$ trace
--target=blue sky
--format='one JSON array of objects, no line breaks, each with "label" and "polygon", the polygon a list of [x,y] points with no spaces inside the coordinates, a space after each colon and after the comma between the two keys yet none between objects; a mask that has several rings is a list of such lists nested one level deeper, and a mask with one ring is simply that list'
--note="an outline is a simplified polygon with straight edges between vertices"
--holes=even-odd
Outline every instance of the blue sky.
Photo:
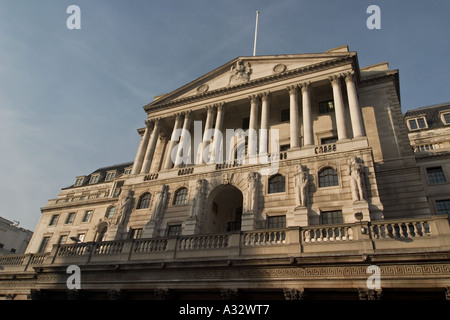
[{"label": "blue sky", "polygon": [[[130,0],[0,0],[0,163],[3,172],[0,187],[0,216],[21,222],[21,226],[33,230],[48,199],[56,198],[61,188],[71,185],[77,175],[88,174],[100,167],[134,160],[139,140],[136,129],[144,126],[145,114],[142,108],[157,95],[169,92],[237,57],[252,55],[256,10],[260,10],[257,50],[258,55],[313,53],[348,44],[351,51],[357,51],[361,67],[387,61],[392,69],[400,69],[402,111],[450,101],[449,79],[450,67],[450,0],[421,1],[349,0],[238,0]],[[374,4],[381,8],[381,30],[370,30],[366,27],[367,7]],[[65,12],[69,5],[78,5],[81,10],[81,30],[68,30],[65,24],[70,15]]]}]

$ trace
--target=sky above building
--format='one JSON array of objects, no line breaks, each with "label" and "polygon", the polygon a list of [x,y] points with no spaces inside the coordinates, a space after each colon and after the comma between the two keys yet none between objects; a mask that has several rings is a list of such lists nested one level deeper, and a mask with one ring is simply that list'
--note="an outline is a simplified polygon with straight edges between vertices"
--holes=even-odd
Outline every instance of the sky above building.
[{"label": "sky above building", "polygon": [[[34,230],[40,217],[40,208],[45,206],[48,199],[55,199],[62,188],[74,184],[76,176],[90,173],[98,168],[134,160],[139,141],[136,129],[143,127],[146,116],[142,107],[153,100],[154,96],[169,92],[239,56],[251,56],[253,52],[256,10],[260,10],[256,55],[316,53],[344,45],[357,52],[361,67],[388,61],[391,69],[399,69],[402,111],[450,101],[449,79],[450,67],[450,18],[450,2],[446,0],[421,1],[351,0],[188,0],[94,0],[0,0],[0,162],[3,172],[0,187],[0,216],[21,222],[21,226]],[[380,29],[369,29],[366,22],[372,16],[366,10],[371,4],[380,7]],[[68,29],[67,21],[74,22],[70,5],[77,5],[80,9],[80,29]]]}]

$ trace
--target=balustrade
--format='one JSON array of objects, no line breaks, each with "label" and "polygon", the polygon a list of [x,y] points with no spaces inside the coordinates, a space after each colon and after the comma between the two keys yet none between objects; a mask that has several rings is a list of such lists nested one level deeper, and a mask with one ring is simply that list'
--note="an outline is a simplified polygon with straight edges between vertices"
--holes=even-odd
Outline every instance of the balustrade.
[{"label": "balustrade", "polygon": [[266,246],[282,244],[286,243],[286,230],[272,230],[274,231],[247,232],[243,235],[243,239],[242,243],[245,247],[254,246]]},{"label": "balustrade", "polygon": [[371,230],[373,237],[377,239],[396,238],[414,238],[427,236],[431,235],[431,227],[427,221],[398,222],[393,222],[386,221],[382,222],[374,222],[371,226]]},{"label": "balustrade", "polygon": [[192,250],[215,249],[219,249],[228,247],[228,235],[208,235],[210,236],[205,236],[183,237],[179,238],[178,245],[178,250]]},{"label": "balustrade", "polygon": [[353,231],[352,227],[342,226],[320,226],[322,227],[305,228],[303,232],[303,239],[305,243],[324,242],[331,241],[329,242],[338,241],[349,241],[354,239],[353,235]]},{"label": "balustrade", "polygon": [[147,239],[145,240],[138,240],[134,243],[133,250],[134,253],[140,253],[157,252],[166,251],[167,241],[166,239]]},{"label": "balustrade", "polygon": [[332,143],[334,144],[328,144],[322,145],[315,147],[315,153],[318,154],[334,152],[337,150],[336,144]]},{"label": "balustrade", "polygon": [[118,254],[122,253],[123,245],[124,247],[124,242],[122,241],[120,242],[104,242],[96,243],[94,253],[94,255],[103,255]]}]

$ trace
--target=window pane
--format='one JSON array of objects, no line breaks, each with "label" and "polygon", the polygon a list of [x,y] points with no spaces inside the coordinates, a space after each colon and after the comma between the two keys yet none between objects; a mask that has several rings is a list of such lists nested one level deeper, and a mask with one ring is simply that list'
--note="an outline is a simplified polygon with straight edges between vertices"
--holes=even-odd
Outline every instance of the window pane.
[{"label": "window pane", "polygon": [[88,222],[92,219],[91,218],[93,211],[91,210],[87,211],[86,211],[82,222]]},{"label": "window pane", "polygon": [[168,233],[169,238],[171,236],[177,236],[181,234],[181,225],[172,225],[174,226],[169,226]]},{"label": "window pane", "polygon": [[58,244],[65,244],[67,240],[67,235],[61,235],[59,239]]},{"label": "window pane", "polygon": [[329,137],[327,138],[322,138],[321,140],[321,144],[329,144],[337,142],[338,138],[337,140],[337,137]]},{"label": "window pane", "polygon": [[321,212],[322,225],[323,224],[343,224],[342,211],[338,210],[340,211],[329,211]]},{"label": "window pane", "polygon": [[44,252],[47,246],[50,239],[50,237],[44,237],[39,248],[38,252],[40,253]]},{"label": "window pane", "polygon": [[74,220],[75,216],[75,213],[73,212],[71,213],[69,213],[66,219],[65,224],[72,224]]},{"label": "window pane", "polygon": [[77,237],[79,240],[79,242],[83,242],[85,238],[86,234],[85,233],[81,233],[77,235]]},{"label": "window pane", "polygon": [[442,183],[446,182],[445,176],[441,167],[435,167],[433,168],[427,168],[427,173],[430,185],[431,184]]},{"label": "window pane", "polygon": [[273,217],[268,217],[268,228],[271,229],[286,228],[286,216],[271,216]]},{"label": "window pane", "polygon": [[339,185],[338,181],[338,177],[337,173],[334,169],[330,168],[326,168],[319,172],[319,187],[324,187],[337,186]]},{"label": "window pane", "polygon": [[449,216],[449,221],[450,219],[450,200],[439,200],[441,201],[436,201],[437,212],[438,214],[447,215]]},{"label": "window pane", "polygon": [[426,124],[424,118],[418,118],[417,121],[419,128],[426,128]]},{"label": "window pane", "polygon": [[174,205],[181,205],[186,204],[187,200],[187,191],[189,191],[185,188],[181,188],[176,192],[174,201]]},{"label": "window pane", "polygon": [[334,104],[333,100],[328,100],[330,101],[323,101],[319,103],[319,114],[322,114],[332,112],[334,111]]},{"label": "window pane", "polygon": [[450,124],[450,113],[446,113],[445,115],[444,113],[444,119],[446,123],[446,124]]},{"label": "window pane", "polygon": [[146,193],[142,195],[141,196],[138,205],[137,209],[142,209],[149,208],[150,204],[151,195],[150,193]]},{"label": "window pane", "polygon": [[409,119],[409,122],[411,130],[413,130],[418,129],[417,124],[415,119],[411,119],[410,121]]},{"label": "window pane", "polygon": [[49,225],[49,226],[53,226],[57,224],[58,216],[59,215],[53,215],[51,218]]},{"label": "window pane", "polygon": [[285,192],[285,177],[279,174],[274,176],[269,179],[269,186],[268,193],[270,194],[274,193]]},{"label": "window pane", "polygon": [[112,218],[114,215],[115,211],[115,207],[113,206],[114,207],[109,207],[107,210],[106,214],[105,215],[106,218]]}]

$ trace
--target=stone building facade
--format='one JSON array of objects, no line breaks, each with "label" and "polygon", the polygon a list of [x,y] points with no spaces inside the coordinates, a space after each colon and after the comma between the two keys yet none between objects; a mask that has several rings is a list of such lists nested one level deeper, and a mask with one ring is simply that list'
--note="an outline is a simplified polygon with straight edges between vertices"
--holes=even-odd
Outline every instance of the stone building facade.
[{"label": "stone building facade", "polygon": [[[367,299],[407,295],[445,298],[450,284],[449,267],[450,230],[446,217],[435,215],[429,204],[428,192],[422,180],[423,172],[409,143],[408,128],[401,113],[398,70],[389,70],[387,63],[360,68],[356,54],[345,46],[316,54],[239,57],[144,106],[147,115],[144,128],[138,129],[141,140],[133,162],[99,169],[87,176],[78,176],[74,185],[61,191],[57,199],[49,200],[25,256],[19,262],[4,261],[3,284],[0,295],[12,298],[60,298],[66,296],[67,265],[78,265],[81,269],[81,290],[70,290],[68,297],[149,299],[260,298],[313,299],[321,297]],[[382,278],[381,286],[374,288],[368,285],[368,266],[377,266]],[[7,270],[23,272],[21,290],[7,276]]]},{"label": "stone building facade", "polygon": [[23,254],[27,248],[31,239],[33,232],[19,226],[20,223],[16,221],[11,221],[0,216],[0,256],[4,255],[15,254]]}]

